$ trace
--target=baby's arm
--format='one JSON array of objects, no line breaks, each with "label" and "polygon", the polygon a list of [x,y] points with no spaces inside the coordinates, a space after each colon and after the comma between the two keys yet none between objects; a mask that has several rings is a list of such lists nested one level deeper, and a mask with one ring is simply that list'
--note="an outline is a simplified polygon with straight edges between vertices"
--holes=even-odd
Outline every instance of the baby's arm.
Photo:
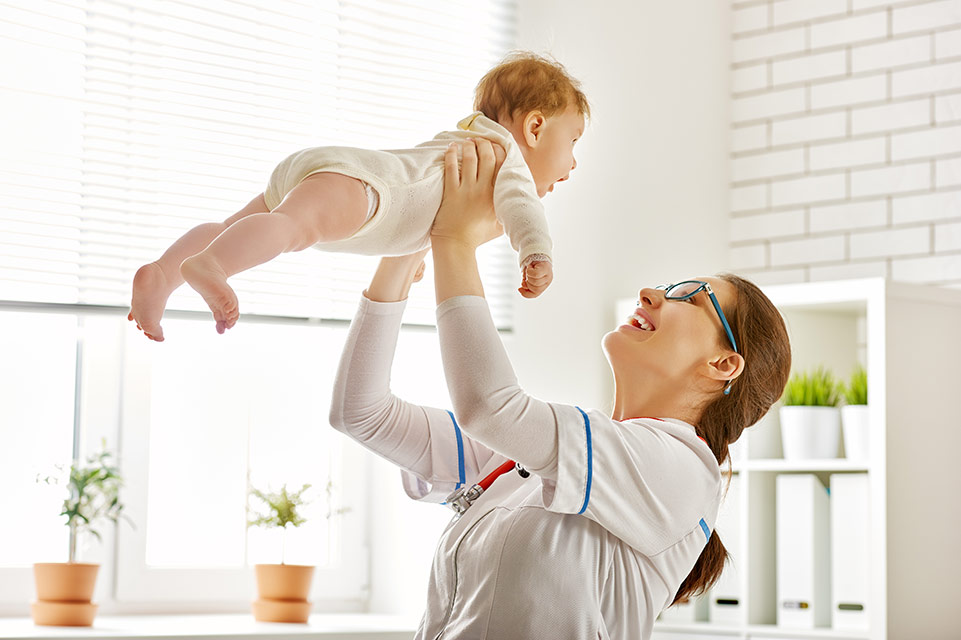
[{"label": "baby's arm", "polygon": [[550,284],[553,278],[552,260],[551,256],[552,246],[544,207],[537,194],[525,162],[517,149],[513,148],[508,151],[508,157],[498,174],[495,185],[494,200],[496,215],[501,222],[512,246],[518,253],[523,279],[518,291],[526,298],[538,297]]}]

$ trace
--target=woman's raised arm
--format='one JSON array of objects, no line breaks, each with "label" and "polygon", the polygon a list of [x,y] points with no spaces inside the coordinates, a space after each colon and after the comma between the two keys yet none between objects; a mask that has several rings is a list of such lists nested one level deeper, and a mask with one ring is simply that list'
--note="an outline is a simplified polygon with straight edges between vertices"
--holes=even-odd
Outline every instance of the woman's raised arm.
[{"label": "woman's raised arm", "polygon": [[473,480],[492,455],[491,451],[462,435],[451,413],[443,409],[414,405],[393,395],[390,389],[390,375],[407,295],[412,283],[421,277],[423,252],[416,255],[382,259],[351,323],[335,381],[329,417],[332,426],[413,475],[405,477],[405,488],[412,497],[441,501],[455,488]]},{"label": "woman's raised arm", "polygon": [[493,187],[499,160],[494,146],[484,139],[463,145],[463,168],[458,170],[456,148],[449,148],[446,157],[444,197],[431,234],[439,333],[446,377],[455,414],[465,432],[478,441],[544,477],[556,476],[557,456],[557,421],[550,405],[528,395],[518,385],[512,366],[491,318],[483,293],[475,255],[478,246],[500,235],[502,231],[493,213]]}]

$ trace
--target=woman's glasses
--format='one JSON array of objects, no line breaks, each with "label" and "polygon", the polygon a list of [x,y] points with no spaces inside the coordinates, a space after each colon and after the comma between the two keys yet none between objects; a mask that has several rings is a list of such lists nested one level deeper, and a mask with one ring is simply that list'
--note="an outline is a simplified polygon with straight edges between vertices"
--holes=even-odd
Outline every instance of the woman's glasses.
[{"label": "woman's glasses", "polygon": [[686,300],[703,291],[707,293],[718,315],[727,336],[735,352],[739,353],[738,348],[729,324],[715,295],[709,283],[703,281],[689,280],[674,284],[660,285],[655,288],[665,292],[665,298],[669,300]]},{"label": "woman's glasses", "polygon": [[[717,313],[734,351],[739,354],[738,348],[729,324],[715,295],[709,283],[696,280],[688,280],[676,284],[660,285],[655,288],[665,292],[665,299],[672,300],[686,300],[703,291],[707,293]],[[730,391],[730,386],[734,379],[727,381],[724,390],[724,395],[728,395]]]}]

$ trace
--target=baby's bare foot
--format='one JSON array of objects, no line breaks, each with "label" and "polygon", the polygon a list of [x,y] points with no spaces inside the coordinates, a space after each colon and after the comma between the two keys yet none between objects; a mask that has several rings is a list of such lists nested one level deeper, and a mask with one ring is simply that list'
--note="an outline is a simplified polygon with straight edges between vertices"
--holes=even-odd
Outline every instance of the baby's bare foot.
[{"label": "baby's bare foot", "polygon": [[154,262],[143,266],[138,269],[133,280],[131,308],[128,314],[128,320],[135,321],[138,329],[142,330],[149,339],[160,342],[164,340],[163,333],[160,323],[167,300],[172,292],[166,277],[158,264]]},{"label": "baby's bare foot", "polygon": [[226,275],[215,261],[205,256],[199,254],[186,259],[181,265],[181,274],[187,283],[201,295],[212,311],[215,320],[218,333],[222,333],[236,324],[239,316],[239,309],[237,297],[232,289],[228,284]]}]

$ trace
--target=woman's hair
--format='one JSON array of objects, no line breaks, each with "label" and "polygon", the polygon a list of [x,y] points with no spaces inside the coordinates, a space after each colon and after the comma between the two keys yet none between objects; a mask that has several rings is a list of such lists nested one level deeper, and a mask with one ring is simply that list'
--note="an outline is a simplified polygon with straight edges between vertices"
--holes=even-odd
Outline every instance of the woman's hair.
[{"label": "woman's hair", "polygon": [[[724,311],[745,364],[742,372],[730,387],[730,393],[726,396],[719,391],[717,397],[708,403],[696,431],[708,444],[720,465],[729,459],[729,445],[739,438],[744,429],[758,422],[780,397],[789,377],[791,362],[791,349],[786,327],[778,310],[756,285],[733,274],[723,274],[718,277],[732,285],[736,292],[734,309]],[[715,530],[693,568],[681,585],[672,604],[702,594],[718,580],[729,555]]]},{"label": "woman's hair", "polygon": [[512,52],[499,64],[487,72],[475,88],[474,109],[491,119],[502,123],[518,114],[526,114],[532,111],[539,110],[549,117],[574,105],[580,114],[586,117],[590,117],[590,108],[586,97],[580,88],[580,83],[568,74],[565,68],[558,62],[530,52]]}]

